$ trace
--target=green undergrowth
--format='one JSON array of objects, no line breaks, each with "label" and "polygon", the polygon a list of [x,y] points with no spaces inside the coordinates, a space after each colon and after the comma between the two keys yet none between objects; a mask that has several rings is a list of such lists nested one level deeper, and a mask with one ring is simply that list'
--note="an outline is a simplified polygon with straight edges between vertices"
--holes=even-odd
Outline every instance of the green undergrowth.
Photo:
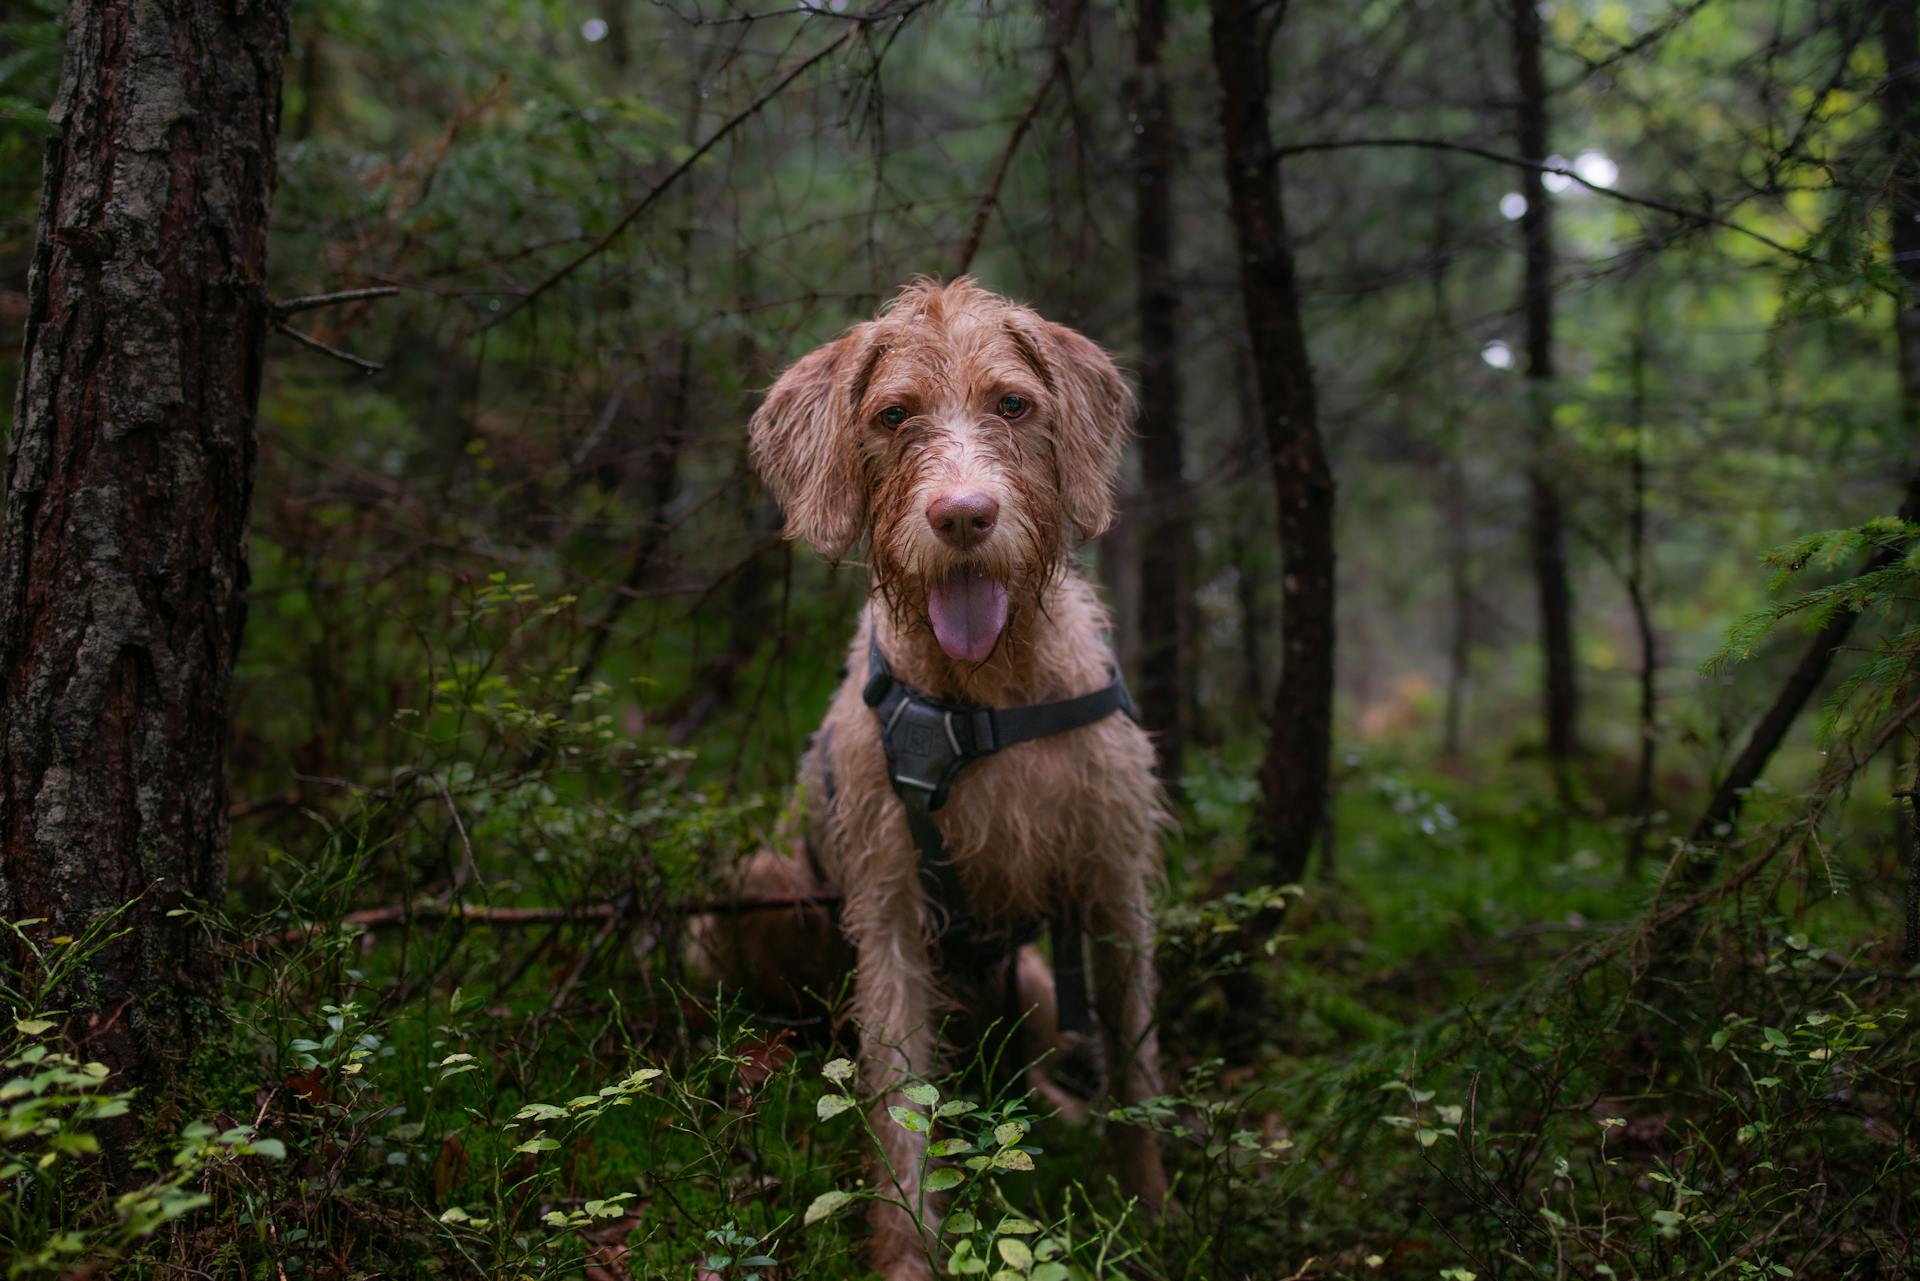
[{"label": "green undergrowth", "polygon": [[[858,1036],[825,1000],[815,1017],[771,1021],[699,987],[679,965],[686,904],[710,893],[709,871],[768,837],[781,800],[723,786],[712,762],[613,724],[614,686],[550,662],[571,606],[499,578],[466,593],[422,677],[395,698],[386,763],[242,830],[234,898],[205,917],[228,959],[227,1026],[203,1049],[183,1097],[155,1110],[62,1045],[49,992],[112,931],[57,943],[33,982],[10,975],[0,1100],[7,1128],[0,1225],[10,1275],[244,1278],[861,1277],[866,1205],[899,1196],[886,1169],[868,1163],[873,1126],[901,1126],[928,1135],[926,1182],[950,1203],[943,1231],[926,1245],[949,1275],[995,1278],[1661,1278],[1908,1276],[1914,1257],[1901,1211],[1916,1180],[1911,974],[1896,960],[1884,895],[1867,893],[1884,861],[1885,814],[1866,799],[1757,798],[1742,880],[1694,879],[1658,830],[1636,872],[1625,871],[1626,821],[1591,809],[1563,819],[1527,770],[1500,761],[1422,772],[1378,749],[1344,754],[1331,855],[1299,885],[1259,889],[1234,872],[1253,795],[1249,744],[1200,759],[1186,782],[1161,905],[1163,1098],[1070,1121],[1005,1084],[1019,1075],[971,1053],[886,1107],[854,1069]],[[1159,1133],[1175,1189],[1166,1213],[1152,1218],[1114,1185],[1100,1135],[1117,1120]],[[1284,902],[1279,933],[1254,932]]]}]

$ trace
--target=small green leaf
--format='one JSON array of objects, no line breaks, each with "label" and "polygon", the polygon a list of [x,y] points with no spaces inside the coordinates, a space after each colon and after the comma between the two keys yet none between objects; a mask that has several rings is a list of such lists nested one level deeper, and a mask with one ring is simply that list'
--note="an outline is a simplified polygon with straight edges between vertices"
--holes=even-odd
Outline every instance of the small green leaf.
[{"label": "small green leaf", "polygon": [[817,1118],[822,1121],[828,1120],[855,1106],[855,1100],[843,1094],[829,1094],[821,1097],[816,1104]]},{"label": "small green leaf", "polygon": [[939,1091],[931,1085],[925,1084],[918,1084],[907,1088],[901,1092],[912,1102],[921,1106],[931,1108],[935,1106],[940,1100]]},{"label": "small green leaf", "polygon": [[851,1193],[836,1189],[820,1194],[809,1205],[803,1216],[803,1226],[810,1226],[834,1214],[846,1206],[853,1198]]},{"label": "small green leaf", "polygon": [[948,1167],[934,1170],[927,1175],[923,1185],[926,1191],[931,1192],[945,1191],[960,1185],[966,1177],[959,1169]]},{"label": "small green leaf", "polygon": [[853,1078],[856,1070],[854,1065],[848,1058],[834,1058],[822,1067],[822,1075],[835,1083],[843,1084]]},{"label": "small green leaf", "polygon": [[890,1106],[888,1111],[893,1120],[902,1128],[910,1132],[924,1134],[930,1131],[931,1125],[929,1118],[923,1113],[899,1106]]},{"label": "small green leaf", "polygon": [[1010,1266],[1025,1272],[1032,1267],[1033,1259],[1030,1247],[1021,1239],[1003,1237],[995,1240],[995,1248],[1002,1260]]},{"label": "small green leaf", "polygon": [[514,1147],[513,1151],[521,1153],[537,1153],[555,1150],[561,1146],[557,1141],[544,1137],[536,1137]]}]

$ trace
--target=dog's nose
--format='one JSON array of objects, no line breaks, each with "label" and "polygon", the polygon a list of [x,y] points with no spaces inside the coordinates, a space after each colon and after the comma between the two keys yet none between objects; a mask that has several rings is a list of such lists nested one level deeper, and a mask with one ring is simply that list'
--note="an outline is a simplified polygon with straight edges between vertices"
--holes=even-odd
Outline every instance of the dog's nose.
[{"label": "dog's nose", "polygon": [[989,495],[976,491],[959,491],[942,495],[934,500],[925,511],[930,526],[942,540],[955,547],[965,549],[985,539],[996,523],[999,507],[997,501]]}]

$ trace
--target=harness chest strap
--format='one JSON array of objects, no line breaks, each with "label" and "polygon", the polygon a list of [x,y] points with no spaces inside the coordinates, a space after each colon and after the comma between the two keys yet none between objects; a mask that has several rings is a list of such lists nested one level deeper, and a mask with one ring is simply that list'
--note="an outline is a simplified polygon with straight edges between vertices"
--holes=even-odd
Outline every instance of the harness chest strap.
[{"label": "harness chest strap", "polygon": [[[944,805],[954,780],[965,765],[1009,746],[1095,724],[1117,711],[1135,718],[1135,709],[1117,666],[1106,686],[1078,697],[1015,708],[995,708],[945,703],[895,679],[876,641],[870,634],[869,675],[862,696],[879,720],[890,781],[903,805],[941,944],[965,968],[983,969],[1010,950],[1005,941],[984,936],[967,905],[964,889],[932,814]],[[1085,967],[1078,913],[1069,908],[1052,919],[1053,958],[1060,1027],[1081,1032],[1089,1026]]]}]

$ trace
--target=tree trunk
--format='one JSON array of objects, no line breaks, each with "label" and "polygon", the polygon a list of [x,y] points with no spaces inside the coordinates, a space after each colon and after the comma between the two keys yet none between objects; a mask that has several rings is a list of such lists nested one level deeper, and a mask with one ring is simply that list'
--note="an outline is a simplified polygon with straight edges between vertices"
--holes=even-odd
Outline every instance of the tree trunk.
[{"label": "tree trunk", "polygon": [[1179,295],[1173,268],[1173,180],[1176,140],[1160,57],[1166,34],[1166,0],[1140,0],[1134,86],[1136,217],[1135,255],[1141,349],[1142,496],[1145,516],[1141,531],[1139,613],[1140,641],[1139,705],[1144,725],[1156,735],[1162,774],[1170,787],[1177,787],[1184,768],[1192,606],[1192,541],[1184,479],[1176,350]]},{"label": "tree trunk", "polygon": [[1335,488],[1318,429],[1314,380],[1305,340],[1283,200],[1280,166],[1273,150],[1267,118],[1266,48],[1252,7],[1243,0],[1211,0],[1213,54],[1219,80],[1224,158],[1246,325],[1275,490],[1282,557],[1282,666],[1261,773],[1262,804],[1252,835],[1253,853],[1276,883],[1299,880],[1323,825],[1328,789],[1334,666],[1335,606],[1333,523]]},{"label": "tree trunk", "polygon": [[[1578,691],[1574,660],[1571,591],[1562,500],[1554,475],[1552,409],[1554,293],[1551,211],[1542,173],[1536,168],[1523,169],[1522,190],[1527,206],[1520,220],[1525,256],[1523,303],[1530,442],[1528,478],[1528,525],[1531,566],[1535,581],[1545,665],[1544,702],[1547,753],[1563,808],[1571,799],[1570,767],[1578,745]],[[1521,159],[1542,163],[1548,158],[1546,88],[1541,66],[1541,27],[1538,7],[1530,0],[1512,0],[1512,30],[1518,92],[1516,130]]]},{"label": "tree trunk", "polygon": [[[1459,401],[1450,388],[1442,391],[1440,438],[1445,453],[1444,476],[1439,518],[1443,522],[1450,610],[1447,671],[1442,721],[1442,756],[1449,761],[1457,761],[1463,752],[1466,706],[1472,679],[1473,615],[1472,586],[1472,503],[1460,426],[1462,415]],[[1437,199],[1428,281],[1433,307],[1433,330],[1444,342],[1453,340],[1456,330],[1449,299],[1449,276],[1454,256],[1454,230],[1449,199]],[[1445,174],[1436,167],[1433,179],[1435,191],[1445,191]]]},{"label": "tree trunk", "polygon": [[[1894,168],[1890,184],[1892,257],[1905,285],[1906,296],[1896,312],[1895,331],[1901,439],[1910,442],[1920,439],[1920,86],[1920,32],[1913,0],[1882,0],[1882,45],[1889,72],[1883,95],[1882,119]],[[1813,637],[1691,831],[1689,840],[1696,845],[1710,844],[1726,834],[1736,819],[1745,794],[1761,777],[1771,757],[1830,668],[1834,655],[1850,633],[1858,615],[1840,610]],[[1898,515],[1908,521],[1920,520],[1920,466],[1910,472]],[[1871,573],[1891,563],[1892,552],[1882,549],[1870,557],[1861,572]],[[1700,863],[1694,876],[1704,876],[1710,864]]]},{"label": "tree trunk", "polygon": [[[288,13],[286,0],[252,3],[74,0],[45,170],[0,548],[0,914],[42,920],[27,932],[45,949],[135,899],[114,940],[57,996],[86,1052],[143,1084],[166,1084],[203,1033],[219,987],[217,961],[192,917],[168,913],[198,899],[219,906],[226,873],[227,799],[224,759],[230,676],[245,614],[247,520],[267,310],[265,262]],[[14,963],[33,964],[16,944]]]},{"label": "tree trunk", "polygon": [[1653,624],[1647,577],[1647,497],[1646,430],[1647,378],[1651,332],[1649,309],[1643,301],[1630,356],[1630,497],[1627,560],[1625,578],[1640,649],[1638,737],[1639,745],[1632,803],[1632,821],[1626,858],[1627,871],[1634,872],[1641,862],[1654,811],[1654,771],[1658,742],[1658,638]]}]

